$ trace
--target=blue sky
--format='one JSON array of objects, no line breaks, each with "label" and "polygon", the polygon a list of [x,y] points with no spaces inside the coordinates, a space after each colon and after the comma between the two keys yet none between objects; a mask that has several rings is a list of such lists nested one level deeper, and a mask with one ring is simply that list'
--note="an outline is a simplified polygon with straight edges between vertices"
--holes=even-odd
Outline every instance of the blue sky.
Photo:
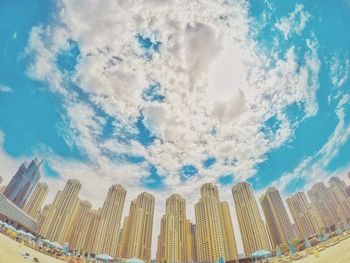
[{"label": "blue sky", "polygon": [[[170,52],[163,45],[161,28],[156,29],[142,28],[129,37],[125,42],[131,45],[138,58],[139,67],[148,67],[145,79],[138,84],[149,83],[139,89],[143,105],[133,105],[136,112],[132,115],[118,119],[121,112],[110,113],[93,98],[100,87],[85,87],[81,75],[85,71],[76,68],[84,64],[84,59],[93,53],[86,50],[81,54],[78,36],[62,36],[62,44],[54,50],[45,50],[52,53],[50,74],[59,74],[63,85],[71,94],[64,94],[53,87],[51,76],[38,77],[30,73],[43,51],[30,47],[30,38],[36,27],[41,29],[41,42],[53,45],[53,33],[46,34],[45,30],[68,30],[71,25],[57,15],[61,7],[59,3],[52,1],[40,1],[35,5],[31,5],[24,1],[2,2],[1,18],[8,23],[1,23],[1,86],[5,91],[1,93],[0,129],[4,135],[3,150],[6,154],[14,158],[30,158],[36,154],[43,154],[49,151],[53,155],[75,162],[94,163],[93,156],[76,141],[80,131],[73,125],[68,112],[71,105],[80,103],[89,108],[102,120],[99,124],[102,131],[92,139],[99,145],[110,140],[119,143],[128,148],[135,142],[142,148],[142,153],[134,154],[128,151],[121,153],[106,149],[100,152],[116,163],[127,162],[133,164],[143,163],[149,173],[148,177],[156,180],[151,186],[144,175],[139,183],[145,187],[153,189],[166,187],[163,181],[172,170],[143,155],[156,144],[166,144],[166,135],[158,131],[157,108],[160,116],[168,100],[175,99],[168,94],[172,89],[165,86],[170,84],[157,81],[158,68],[152,74],[152,63],[147,63],[160,53]],[[312,1],[283,3],[276,1],[258,1],[251,1],[246,11],[249,18],[247,35],[248,41],[255,41],[257,53],[262,52],[268,57],[278,56],[271,61],[269,67],[273,68],[277,64],[286,59],[285,54],[292,48],[296,65],[295,74],[300,74],[301,68],[305,66],[310,46],[314,44],[319,67],[314,76],[308,76],[303,89],[308,89],[313,77],[317,80],[314,94],[316,110],[307,116],[306,108],[304,99],[293,99],[282,107],[266,114],[261,120],[259,130],[268,142],[275,140],[279,132],[283,133],[284,125],[289,125],[289,135],[276,146],[269,147],[258,156],[251,165],[249,172],[242,172],[234,168],[236,164],[235,156],[215,156],[210,153],[211,144],[207,141],[207,149],[193,157],[189,153],[187,161],[185,157],[178,161],[174,170],[178,173],[179,183],[191,177],[200,176],[201,171],[219,172],[209,178],[215,177],[218,183],[231,185],[235,181],[245,178],[251,182],[257,191],[278,180],[284,174],[292,173],[306,158],[312,158],[310,166],[320,158],[317,154],[334,133],[339,121],[336,110],[341,99],[348,95],[349,54],[350,38],[344,31],[349,21],[349,4],[345,1],[335,4],[330,1],[319,3]],[[337,148],[331,159],[322,169],[327,173],[349,166],[349,160],[346,154],[350,146],[346,138]],[[113,46],[100,47],[92,41],[99,53],[109,57],[104,69],[124,62],[122,56],[110,54]],[[301,176],[297,181],[293,180],[286,187],[289,192],[297,190],[304,185],[305,179]],[[46,176],[59,177],[54,164],[47,162]],[[349,119],[348,107],[344,105],[344,121],[347,126]],[[217,165],[228,166],[227,172],[222,169],[215,169]],[[222,180],[230,173],[234,180]],[[75,96],[74,100],[67,102],[66,96]],[[155,177],[155,170],[163,171]],[[147,118],[149,108],[153,115]],[[223,8],[230,9],[230,3]],[[213,147],[218,147],[217,141]],[[170,141],[176,145],[176,141]]]},{"label": "blue sky", "polygon": [[[45,159],[44,174],[52,196],[70,176],[84,181],[83,197],[96,200],[97,206],[102,202],[107,188],[113,183],[122,183],[133,197],[141,191],[150,191],[163,200],[172,192],[179,192],[193,204],[198,198],[200,184],[211,182],[221,185],[225,199],[231,198],[229,188],[238,181],[248,180],[258,193],[274,184],[285,196],[297,191],[307,189],[316,180],[325,180],[333,174],[344,175],[350,168],[350,88],[350,35],[346,34],[350,20],[350,1],[301,1],[253,0],[246,4],[242,1],[214,1],[209,7],[203,3],[197,6],[182,0],[179,6],[144,3],[146,11],[140,15],[137,6],[130,2],[128,7],[119,7],[117,3],[80,5],[81,0],[67,1],[36,1],[35,5],[23,0],[0,2],[0,116],[1,168],[5,181],[10,179],[20,161],[36,156]],[[125,8],[135,16],[125,14]],[[95,16],[96,11],[104,16]]]}]

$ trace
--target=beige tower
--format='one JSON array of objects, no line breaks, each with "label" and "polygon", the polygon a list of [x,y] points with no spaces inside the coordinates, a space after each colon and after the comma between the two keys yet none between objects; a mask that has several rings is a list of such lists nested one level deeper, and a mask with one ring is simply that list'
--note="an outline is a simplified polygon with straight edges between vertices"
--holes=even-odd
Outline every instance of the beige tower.
[{"label": "beige tower", "polygon": [[267,228],[272,246],[272,249],[275,250],[276,246],[280,246],[282,244],[287,244],[296,238],[291,223],[284,205],[280,195],[278,191],[275,187],[270,187],[263,196],[260,197],[260,202],[265,216]]},{"label": "beige tower", "polygon": [[251,185],[246,182],[241,182],[232,187],[232,192],[237,216],[241,234],[243,243],[244,251],[246,256],[250,256],[254,252],[262,249],[266,250],[270,250],[270,247],[264,224],[260,215],[254,195]]},{"label": "beige tower", "polygon": [[47,205],[45,205],[43,209],[39,215],[38,220],[36,231],[39,233],[41,233],[41,229],[45,221],[49,210],[50,210],[51,204]]},{"label": "beige tower", "polygon": [[101,211],[100,222],[97,233],[96,240],[96,253],[105,253],[113,257],[117,257],[117,246],[119,237],[120,227],[120,223],[124,204],[126,195],[126,190],[120,185],[114,185],[109,188],[106,199],[104,203]]},{"label": "beige tower", "polygon": [[77,196],[81,188],[81,184],[78,180],[74,179],[69,179],[66,184],[63,190],[58,192],[48,212],[44,222],[40,230],[40,234],[49,240],[56,241],[60,243],[69,242],[71,238],[73,229],[72,226],[78,211],[80,201]]},{"label": "beige tower", "polygon": [[182,262],[189,262],[193,260],[193,238],[192,238],[190,221],[186,219],[186,208],[185,199],[177,194],[172,194],[166,201],[166,211],[161,220],[161,226],[160,233],[158,237],[157,262],[171,262],[175,263]]},{"label": "beige tower", "polygon": [[308,195],[312,203],[317,211],[321,216],[324,222],[326,227],[330,227],[335,225],[342,220],[339,214],[338,207],[338,205],[336,201],[327,187],[322,183],[317,183],[313,185],[313,187],[308,191]]},{"label": "beige tower", "polygon": [[347,186],[346,186],[345,182],[337,177],[331,177],[329,181],[329,189],[333,197],[336,201],[337,209],[337,211],[342,221],[348,221],[346,220],[350,218],[350,198],[348,198],[346,191]]},{"label": "beige tower", "polygon": [[70,242],[71,248],[73,248],[77,250],[86,250],[85,243],[86,238],[88,233],[90,230],[89,229],[90,219],[89,214],[91,210],[91,204],[87,201],[81,201],[83,202],[79,202],[79,205],[77,215],[73,224],[74,228],[72,232],[72,234]]},{"label": "beige tower", "polygon": [[300,235],[301,239],[307,238],[312,235],[319,233],[321,228],[324,227],[317,220],[318,214],[317,216],[316,212],[308,201],[304,192],[299,192],[286,199],[288,206],[294,220],[296,226]]},{"label": "beige tower", "polygon": [[89,223],[88,228],[89,230],[86,236],[85,241],[85,245],[84,243],[85,250],[94,253],[96,253],[96,247],[95,242],[96,244],[96,239],[98,228],[100,221],[101,208],[97,210],[90,210],[88,216],[89,219],[88,220]]},{"label": "beige tower", "polygon": [[153,224],[154,208],[155,200],[154,196],[148,193],[144,192],[137,196],[137,199],[131,202],[129,214],[125,219],[123,228],[119,239],[118,250],[118,255],[124,258],[138,258],[150,263],[151,253],[152,234]]},{"label": "beige tower", "polygon": [[209,183],[206,183],[201,188],[201,197],[199,201],[195,206],[196,228],[197,258],[198,261],[203,262],[214,262],[221,259],[225,260],[230,260],[237,259],[237,250],[233,231],[232,222],[227,202],[222,202],[220,201],[217,187]]},{"label": "beige tower", "polygon": [[23,209],[26,213],[35,219],[38,219],[42,205],[48,193],[48,185],[45,183],[38,183],[34,191],[25,205]]}]

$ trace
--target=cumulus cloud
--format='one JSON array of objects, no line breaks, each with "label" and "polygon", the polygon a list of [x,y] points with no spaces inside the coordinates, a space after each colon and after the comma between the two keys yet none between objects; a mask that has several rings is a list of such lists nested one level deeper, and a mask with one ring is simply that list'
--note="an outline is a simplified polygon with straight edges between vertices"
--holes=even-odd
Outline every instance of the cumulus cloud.
[{"label": "cumulus cloud", "polygon": [[292,34],[296,34],[300,35],[310,18],[310,13],[304,10],[304,6],[300,4],[297,4],[294,10],[287,15],[289,16],[283,17],[275,24],[275,26],[283,35],[285,40],[287,40]]},{"label": "cumulus cloud", "polygon": [[[61,115],[64,121],[59,130],[69,145],[78,147],[87,157],[87,161],[65,160],[52,153],[46,155],[50,164],[61,176],[57,184],[51,183],[56,191],[68,177],[74,177],[84,182],[82,197],[96,200],[96,205],[100,205],[105,197],[105,190],[113,183],[122,183],[130,193],[129,198],[135,198],[144,188],[141,182],[149,179],[149,166],[154,166],[168,191],[153,191],[158,201],[156,214],[158,219],[163,211],[164,201],[171,192],[177,192],[188,198],[189,216],[193,219],[193,205],[199,198],[198,186],[206,182],[216,182],[221,175],[233,174],[235,181],[244,180],[254,175],[256,165],[264,160],[267,152],[285,143],[293,134],[290,121],[283,112],[288,105],[299,102],[305,105],[305,119],[314,116],[318,109],[316,94],[318,87],[319,60],[317,40],[313,35],[307,36],[303,64],[298,61],[294,46],[290,46],[285,55],[265,54],[249,33],[248,7],[245,1],[132,1],[60,0],[58,7],[59,12],[56,23],[48,26],[39,26],[32,28],[26,53],[33,61],[26,71],[29,77],[49,83],[52,91],[63,97],[65,112]],[[286,40],[292,34],[300,34],[309,19],[309,15],[300,4],[295,10],[276,24],[276,28],[282,31]],[[68,73],[59,68],[57,58],[63,51],[68,50],[71,41],[76,42],[79,49],[77,64],[72,72]],[[263,123],[273,116],[277,116],[281,124],[275,136],[267,136],[262,131]],[[157,82],[165,99],[160,101],[147,99],[143,96],[145,89]],[[137,125],[140,121],[155,139],[147,146],[135,138],[139,131]],[[190,164],[198,168],[198,174],[183,180],[180,173],[181,167]],[[122,155],[135,155],[144,158],[138,163],[126,162]],[[217,162],[209,168],[204,168],[202,162],[209,156],[214,156]],[[111,119],[112,132],[106,137],[104,130],[107,124],[107,118]],[[224,199],[231,198],[228,188],[224,188]],[[160,230],[156,222],[155,233]]]},{"label": "cumulus cloud", "polygon": [[4,85],[1,85],[0,83],[0,93],[12,93],[14,92],[12,88],[8,86]]}]

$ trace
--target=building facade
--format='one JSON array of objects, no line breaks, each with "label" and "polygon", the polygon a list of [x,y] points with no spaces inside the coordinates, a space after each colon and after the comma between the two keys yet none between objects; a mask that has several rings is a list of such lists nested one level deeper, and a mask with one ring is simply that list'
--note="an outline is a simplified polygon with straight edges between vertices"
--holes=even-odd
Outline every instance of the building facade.
[{"label": "building facade", "polygon": [[75,179],[69,179],[66,184],[63,190],[58,192],[47,213],[46,217],[40,230],[40,234],[51,241],[55,241],[62,244],[66,242],[68,243],[71,241],[72,233],[74,230],[74,224],[75,218],[77,214],[80,203],[81,202],[78,197],[81,187],[81,183]]},{"label": "building facade", "polygon": [[331,177],[329,181],[329,189],[333,197],[336,201],[337,207],[337,211],[340,218],[343,222],[346,222],[349,218],[350,220],[350,199],[347,194],[346,192],[347,186],[344,181],[340,179],[337,177]]},{"label": "building facade", "polygon": [[28,165],[26,161],[22,163],[15,175],[14,175],[4,191],[4,194],[8,199],[21,208],[22,208],[31,194],[41,177],[40,167],[43,161],[39,162],[36,158]]},{"label": "building facade", "polygon": [[246,182],[242,182],[235,185],[232,189],[232,193],[234,201],[243,244],[244,250],[246,256],[250,256],[254,252],[262,249],[270,251],[270,246],[265,228],[260,214],[258,208],[251,185]]},{"label": "building facade", "polygon": [[235,239],[233,231],[232,222],[227,202],[222,202],[220,201],[217,187],[209,183],[206,183],[201,188],[201,197],[199,201],[195,206],[196,230],[197,254],[197,260],[200,262],[215,262],[222,259],[225,260],[232,260],[238,257]]},{"label": "building facade", "polygon": [[117,247],[119,238],[121,218],[125,200],[126,194],[126,190],[120,185],[114,185],[109,188],[106,199],[101,210],[100,219],[96,239],[95,247],[96,253],[105,253],[113,257],[117,257]]},{"label": "building facade", "polygon": [[151,258],[151,254],[152,234],[153,226],[154,208],[155,200],[154,196],[148,193],[142,192],[136,199],[132,201],[130,206],[129,215],[125,219],[122,231],[121,232],[118,244],[118,256],[125,258],[138,258],[143,260],[146,262],[150,262]]},{"label": "building facade", "polygon": [[330,228],[335,225],[342,220],[339,209],[338,204],[329,190],[323,183],[317,183],[312,186],[312,188],[308,191],[308,195],[311,201],[317,212],[321,217],[326,227]]},{"label": "building facade", "polygon": [[270,187],[263,196],[260,197],[260,201],[263,212],[265,216],[266,223],[268,232],[273,250],[275,250],[277,246],[279,246],[282,244],[289,244],[292,240],[296,238],[289,218],[281,197],[278,191],[275,187]]},{"label": "building facade", "polygon": [[38,219],[41,211],[41,208],[48,193],[48,185],[45,183],[38,183],[33,193],[30,197],[28,201],[25,205],[23,209],[25,212],[35,219]]},{"label": "building facade", "polygon": [[166,201],[166,211],[161,220],[160,233],[158,237],[157,258],[157,262],[161,263],[165,263],[189,262],[194,261],[193,254],[194,249],[193,246],[193,236],[191,230],[191,223],[186,217],[186,203],[184,198],[177,194],[172,194]]},{"label": "building facade", "polygon": [[304,239],[309,237],[320,232],[323,227],[324,226],[317,221],[317,217],[316,210],[313,209],[311,205],[308,201],[304,192],[298,192],[286,199],[286,201],[293,218],[301,239]]},{"label": "building facade", "polygon": [[71,248],[82,251],[87,251],[87,249],[85,245],[86,238],[89,231],[89,226],[91,218],[89,216],[90,211],[92,206],[91,206],[90,202],[86,201],[81,201],[78,205],[78,209],[77,214],[75,217],[73,225],[74,230],[72,231],[72,235],[69,241]]},{"label": "building facade", "polygon": [[85,244],[84,246],[86,251],[93,253],[96,253],[96,238],[98,234],[98,228],[100,221],[101,208],[99,209],[93,209],[89,211],[88,218],[88,223],[89,221],[88,227],[89,231],[87,233],[85,240]]}]

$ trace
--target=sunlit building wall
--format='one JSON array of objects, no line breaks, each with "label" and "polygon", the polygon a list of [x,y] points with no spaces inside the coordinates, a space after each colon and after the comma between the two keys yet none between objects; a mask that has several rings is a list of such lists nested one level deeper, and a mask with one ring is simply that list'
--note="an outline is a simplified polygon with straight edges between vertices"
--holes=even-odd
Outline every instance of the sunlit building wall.
[{"label": "sunlit building wall", "polygon": [[226,260],[238,259],[237,250],[232,226],[232,222],[227,202],[222,202],[220,201],[217,187],[209,183],[206,183],[201,188],[201,197],[199,201],[195,206],[196,228],[197,256],[197,260],[201,262],[214,262],[221,259]]},{"label": "sunlit building wall", "polygon": [[186,203],[184,198],[177,194],[172,194],[166,201],[166,210],[165,214],[161,219],[161,226],[160,233],[158,237],[157,258],[157,263],[164,262],[189,262],[193,261],[193,238],[191,230],[191,225],[190,221],[186,219]]},{"label": "sunlit building wall", "polygon": [[296,226],[299,232],[301,239],[304,239],[315,234],[319,233],[323,225],[320,225],[317,221],[317,216],[315,211],[307,199],[304,192],[298,192],[286,199],[287,204],[290,211],[294,220]]},{"label": "sunlit building wall", "polygon": [[38,183],[33,193],[30,197],[28,201],[25,205],[23,209],[28,214],[35,219],[39,219],[38,218],[40,214],[41,208],[48,193],[48,185],[45,183]]},{"label": "sunlit building wall", "polygon": [[241,233],[245,255],[250,256],[254,252],[258,250],[270,250],[270,246],[268,238],[263,221],[259,212],[251,185],[246,182],[241,182],[232,187],[232,193],[235,205],[236,212]]},{"label": "sunlit building wall", "polygon": [[94,209],[90,210],[88,216],[88,220],[89,224],[88,225],[88,231],[85,239],[85,243],[84,246],[85,250],[89,252],[96,253],[96,247],[95,242],[96,244],[96,238],[98,234],[98,228],[100,221],[101,208],[99,209]]},{"label": "sunlit building wall", "polygon": [[86,238],[89,231],[89,221],[90,219],[89,214],[91,210],[91,206],[90,202],[86,201],[80,201],[78,205],[78,211],[73,224],[73,229],[71,238],[70,243],[71,247],[77,250],[86,250],[85,243]]},{"label": "sunlit building wall", "polygon": [[80,202],[79,198],[77,197],[79,193],[81,188],[81,184],[78,180],[74,179],[69,179],[66,184],[62,191],[58,192],[49,210],[42,227],[41,226],[40,233],[41,235],[50,240],[60,243],[71,242],[72,233],[73,229],[72,229],[75,218],[77,214]]},{"label": "sunlit building wall", "polygon": [[148,193],[144,192],[138,195],[137,199],[132,201],[130,206],[129,215],[125,219],[123,228],[120,235],[118,247],[118,256],[121,256],[123,258],[138,258],[146,262],[150,262],[151,254],[152,232],[153,226],[154,208],[155,200],[154,196]]},{"label": "sunlit building wall", "polygon": [[312,188],[308,191],[308,195],[312,203],[317,211],[321,216],[324,221],[326,227],[330,227],[335,226],[338,222],[342,221],[341,216],[339,213],[338,205],[336,201],[327,187],[322,183],[317,183],[312,186]]},{"label": "sunlit building wall", "polygon": [[126,191],[123,186],[119,185],[114,185],[109,188],[106,199],[103,205],[101,212],[99,225],[97,233],[95,247],[96,253],[105,253],[113,257],[117,257],[117,247],[119,238],[121,218],[126,196]]},{"label": "sunlit building wall", "polygon": [[281,197],[278,191],[275,187],[271,187],[267,189],[265,194],[260,197],[260,201],[263,212],[265,216],[266,223],[273,251],[276,247],[282,244],[287,244],[292,241],[296,237],[292,228],[292,225],[289,218]]}]

